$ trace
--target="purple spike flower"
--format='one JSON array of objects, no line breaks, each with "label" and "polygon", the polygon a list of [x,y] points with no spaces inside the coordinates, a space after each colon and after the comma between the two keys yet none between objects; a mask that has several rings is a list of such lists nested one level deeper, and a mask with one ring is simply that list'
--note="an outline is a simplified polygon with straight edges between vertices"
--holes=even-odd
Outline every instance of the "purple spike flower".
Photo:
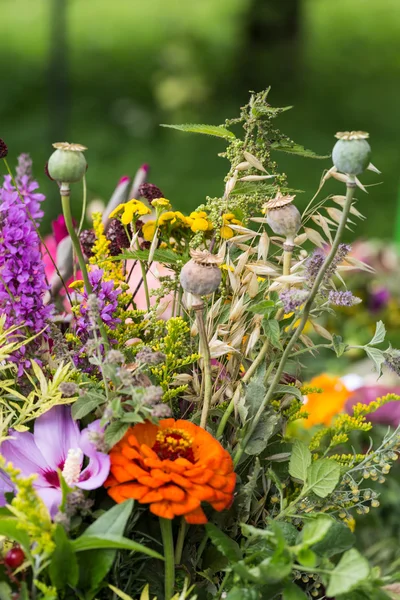
[{"label": "purple spike flower", "polygon": [[330,290],[328,298],[329,302],[337,306],[345,306],[350,307],[360,303],[361,299],[353,295],[351,291],[348,290],[344,291],[340,291]]},{"label": "purple spike flower", "polygon": [[[34,484],[36,491],[46,505],[52,517],[56,515],[62,499],[62,493],[57,469],[61,471],[66,483],[72,488],[79,488],[83,490],[91,490],[99,488],[104,482],[108,475],[110,466],[110,459],[107,454],[97,451],[92,439],[94,433],[100,432],[100,421],[95,421],[81,432],[76,422],[72,419],[70,406],[55,406],[37,419],[34,426],[34,433],[10,431],[11,438],[1,444],[0,451],[7,462],[11,462],[14,467],[20,470],[23,477],[27,477],[33,474],[37,475]],[[4,474],[0,479],[0,504],[5,505],[4,493],[13,491],[12,484],[4,482]],[[83,465],[86,456],[87,466]]]},{"label": "purple spike flower", "polygon": [[[114,281],[103,281],[104,271],[98,268],[94,268],[89,273],[89,279],[93,289],[93,295],[97,298],[96,307],[100,317],[107,327],[111,329],[115,329],[116,325],[120,323],[120,319],[116,318],[114,314],[118,307],[118,297],[120,293],[120,289],[115,289]],[[88,307],[88,298],[85,290],[81,300],[80,312],[81,316],[77,321],[76,332],[81,338],[86,336],[93,327],[90,315],[90,307]]]}]

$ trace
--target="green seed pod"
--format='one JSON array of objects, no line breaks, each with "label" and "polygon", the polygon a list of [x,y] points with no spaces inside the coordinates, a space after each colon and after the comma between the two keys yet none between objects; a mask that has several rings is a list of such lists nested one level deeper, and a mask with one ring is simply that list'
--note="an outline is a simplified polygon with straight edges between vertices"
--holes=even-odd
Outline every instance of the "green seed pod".
[{"label": "green seed pod", "polygon": [[339,138],[333,149],[332,156],[334,166],[341,172],[350,175],[357,175],[362,173],[368,166],[370,162],[371,149],[367,140],[369,133],[358,131],[352,131],[350,132],[338,132],[335,137]]},{"label": "green seed pod", "polygon": [[183,267],[180,274],[180,283],[185,291],[199,297],[208,295],[214,293],[218,288],[222,279],[221,271],[218,265],[222,261],[219,257],[211,254],[207,251],[193,250],[191,252],[192,259],[187,263]]},{"label": "green seed pod", "polygon": [[66,142],[53,144],[56,149],[50,157],[47,167],[48,172],[50,177],[54,180],[61,183],[74,183],[80,181],[86,172],[87,166],[86,160],[82,152],[87,148],[79,144],[70,144]]},{"label": "green seed pod", "polygon": [[293,240],[301,226],[301,216],[299,210],[292,203],[295,196],[283,196],[278,192],[277,196],[264,205],[267,215],[267,222],[273,232],[279,235],[283,235],[288,239],[293,241]]}]

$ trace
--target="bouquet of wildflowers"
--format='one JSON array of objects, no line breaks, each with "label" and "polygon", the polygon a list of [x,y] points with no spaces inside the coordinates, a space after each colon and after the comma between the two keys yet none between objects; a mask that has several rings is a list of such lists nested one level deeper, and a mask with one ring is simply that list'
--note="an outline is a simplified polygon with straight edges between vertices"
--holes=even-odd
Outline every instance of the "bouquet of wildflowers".
[{"label": "bouquet of wildflowers", "polygon": [[[369,414],[400,397],[388,393],[366,404],[357,401],[349,412],[307,429],[300,424],[308,418],[306,399],[324,390],[305,384],[309,377],[302,361],[326,348],[339,358],[352,349],[351,344],[320,324],[338,306],[356,306],[360,300],[343,287],[338,268],[361,268],[342,238],[350,219],[359,217],[355,195],[366,190],[358,177],[371,165],[368,133],[340,132],[332,154],[334,166],[324,173],[315,196],[301,215],[295,203],[295,193],[273,158],[278,151],[322,159],[275,129],[275,118],[286,109],[270,106],[267,92],[253,94],[238,116],[220,126],[182,125],[175,129],[220,137],[230,165],[222,198],[209,198],[188,216],[176,210],[156,185],[148,182],[148,166],[141,167],[134,178],[122,177],[103,214],[95,212],[91,228],[83,230],[86,207],[86,148],[79,144],[57,143],[45,169],[60,197],[62,214],[55,223],[54,238],[42,240],[39,230],[44,197],[38,193],[29,156],[21,155],[15,174],[8,165],[6,144],[1,141],[0,152],[7,173],[0,191],[0,533],[1,537],[0,597],[8,600],[99,599],[263,599],[304,600],[308,598],[389,599],[397,592],[397,576],[373,566],[355,547],[354,516],[379,505],[378,492],[368,484],[371,480],[383,483],[400,448],[400,431],[391,428],[377,446],[357,445],[357,433],[370,430]],[[380,320],[363,348],[379,375],[385,366],[400,373],[399,352],[385,343],[385,327]],[[71,214],[71,195],[82,193],[82,216]],[[337,193],[321,199],[323,187],[329,178],[337,180]]]}]

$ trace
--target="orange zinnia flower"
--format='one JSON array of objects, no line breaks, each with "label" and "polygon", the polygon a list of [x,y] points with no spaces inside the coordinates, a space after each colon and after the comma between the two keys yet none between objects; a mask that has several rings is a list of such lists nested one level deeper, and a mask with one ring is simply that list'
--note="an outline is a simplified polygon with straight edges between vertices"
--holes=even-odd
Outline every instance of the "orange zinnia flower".
[{"label": "orange zinnia flower", "polygon": [[321,374],[310,381],[308,385],[312,387],[316,387],[324,389],[322,393],[311,393],[306,396],[307,400],[304,406],[304,410],[309,414],[308,418],[304,420],[304,426],[309,427],[320,424],[327,426],[331,424],[333,417],[342,412],[347,401],[350,395],[349,391],[340,379],[340,378],[326,374]]},{"label": "orange zinnia flower", "polygon": [[216,511],[221,511],[231,506],[236,480],[231,456],[207,431],[192,423],[184,420],[164,419],[156,425],[149,422],[142,423],[130,428],[121,441],[113,447],[110,453],[111,465],[109,479],[105,482],[109,495],[119,504],[130,498],[136,499],[141,503],[149,503],[151,512],[157,516],[169,519],[182,515],[188,523],[197,524],[207,523],[207,518],[201,507],[201,502],[207,500]]}]

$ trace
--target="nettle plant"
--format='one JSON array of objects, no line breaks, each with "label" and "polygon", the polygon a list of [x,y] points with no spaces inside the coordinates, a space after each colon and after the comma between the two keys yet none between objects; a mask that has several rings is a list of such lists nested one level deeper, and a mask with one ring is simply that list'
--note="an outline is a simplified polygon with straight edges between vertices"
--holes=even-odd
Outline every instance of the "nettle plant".
[{"label": "nettle plant", "polygon": [[[294,435],[290,424],[307,417],[304,396],[316,390],[306,386],[307,374],[301,360],[324,347],[340,357],[352,347],[317,323],[320,316],[338,306],[355,306],[360,300],[342,286],[341,271],[364,268],[341,239],[354,218],[363,218],[356,206],[355,193],[367,191],[358,177],[367,169],[378,171],[371,163],[366,132],[340,132],[332,154],[334,166],[323,173],[318,190],[302,214],[295,204],[295,193],[271,156],[276,150],[321,159],[274,128],[275,118],[288,108],[273,108],[267,101],[268,92],[253,94],[238,116],[221,126],[192,125],[172,126],[183,131],[218,136],[228,144],[223,156],[231,162],[222,198],[209,198],[188,216],[174,210],[156,186],[141,182],[130,199],[127,186],[119,187],[104,215],[94,215],[93,230],[75,231],[69,196],[86,171],[85,148],[78,144],[58,144],[48,164],[49,175],[58,183],[68,236],[57,265],[45,302],[37,309],[44,317],[37,329],[16,317],[6,255],[0,257],[2,271],[0,305],[5,315],[0,322],[2,473],[7,483],[6,505],[0,512],[0,533],[19,546],[4,549],[0,592],[1,598],[42,599],[142,598],[225,598],[235,600],[333,598],[340,600],[393,598],[397,582],[374,567],[355,549],[354,516],[379,506],[378,493],[367,485],[369,480],[383,483],[400,449],[400,431],[389,431],[378,448],[353,448],[353,432],[371,430],[368,415],[387,402],[400,399],[392,393],[337,417],[329,427],[316,428],[308,443]],[[36,481],[42,470],[21,473],[9,428],[24,436],[30,427],[39,445],[51,412],[78,441],[76,449],[66,445],[67,459],[52,466],[51,479],[51,506]],[[400,374],[399,351],[382,347],[386,334],[384,324],[378,321],[374,337],[363,348],[380,375],[384,365]],[[6,161],[7,149],[0,146],[10,176],[3,191],[3,235],[11,235],[9,223],[16,200],[27,198],[26,180],[15,181]],[[59,327],[57,295],[74,270],[73,246],[83,278],[72,283],[72,320]],[[319,199],[327,179],[334,178],[346,191]],[[155,265],[165,268],[159,289],[153,290],[150,276]],[[30,235],[37,234],[38,207],[29,199],[34,221]],[[139,310],[135,303],[139,289],[144,291],[145,310]],[[101,474],[109,466],[111,475],[97,483],[96,463]],[[137,281],[130,280],[136,265],[141,270]],[[33,224],[26,214],[26,228]]]}]

